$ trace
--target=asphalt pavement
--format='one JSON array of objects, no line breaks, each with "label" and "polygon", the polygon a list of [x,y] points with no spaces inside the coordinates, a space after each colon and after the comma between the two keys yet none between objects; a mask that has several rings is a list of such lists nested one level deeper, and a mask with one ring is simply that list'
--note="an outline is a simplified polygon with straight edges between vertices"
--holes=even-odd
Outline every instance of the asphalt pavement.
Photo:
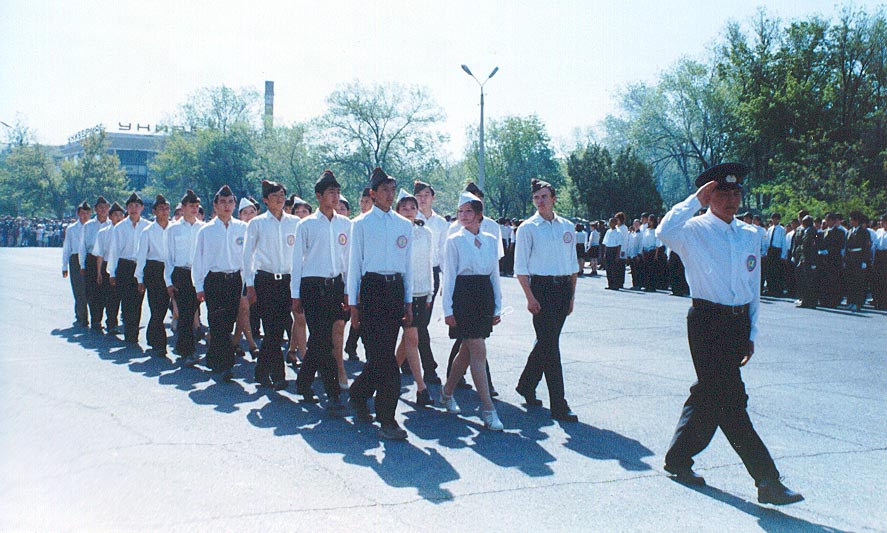
[{"label": "asphalt pavement", "polygon": [[[694,375],[686,340],[685,316],[690,300],[659,292],[606,291],[604,278],[580,278],[574,312],[560,337],[568,401],[581,420],[573,424],[551,421],[544,380],[537,391],[546,406],[526,408],[514,388],[535,336],[517,279],[502,279],[505,316],[486,344],[505,433],[484,431],[475,391],[457,391],[462,416],[414,406],[415,385],[406,377],[396,416],[409,435],[406,442],[380,442],[375,425],[327,415],[322,406],[298,403],[294,386],[280,393],[258,388],[252,380],[253,362],[238,359],[233,383],[217,383],[205,368],[185,369],[148,353],[143,335],[149,312],[144,304],[140,348],[73,326],[72,290],[60,272],[60,249],[1,249],[0,257],[0,531],[40,530],[309,531],[887,531],[887,312],[796,309],[788,299],[764,299],[756,354],[743,372],[752,420],[774,457],[787,486],[806,495],[804,502],[784,507],[757,504],[754,483],[721,432],[697,459],[696,470],[708,480],[708,487],[690,488],[672,481],[662,470],[663,458]],[[435,357],[444,369],[451,344],[437,304],[430,329]],[[359,373],[361,364],[348,362],[349,375]]]}]

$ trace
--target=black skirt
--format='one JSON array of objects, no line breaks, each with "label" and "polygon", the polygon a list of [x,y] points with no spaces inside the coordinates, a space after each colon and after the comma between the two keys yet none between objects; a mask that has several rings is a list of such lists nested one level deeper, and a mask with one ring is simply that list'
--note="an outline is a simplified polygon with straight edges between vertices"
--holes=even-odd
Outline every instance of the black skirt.
[{"label": "black skirt", "polygon": [[432,310],[427,306],[427,300],[425,296],[419,296],[421,297],[414,298],[412,302],[412,315],[413,319],[410,327],[423,328],[428,327],[430,320]]},{"label": "black skirt", "polygon": [[451,339],[467,338],[472,339],[488,337],[492,330],[492,321],[495,308],[495,302],[492,284],[488,275],[462,275],[457,276],[453,294],[453,314],[458,326],[449,328],[449,335]]}]

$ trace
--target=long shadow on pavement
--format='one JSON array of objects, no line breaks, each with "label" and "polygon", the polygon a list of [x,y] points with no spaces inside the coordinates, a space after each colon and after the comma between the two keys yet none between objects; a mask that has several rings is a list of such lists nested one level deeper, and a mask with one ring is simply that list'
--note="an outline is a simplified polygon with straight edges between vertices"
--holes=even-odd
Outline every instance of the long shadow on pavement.
[{"label": "long shadow on pavement", "polygon": [[[388,486],[400,488],[414,487],[421,498],[437,503],[453,499],[452,493],[440,486],[444,483],[457,480],[460,476],[448,461],[432,448],[421,449],[409,442],[380,442],[375,425],[361,422],[350,423],[347,419],[328,415],[324,409],[316,404],[295,403],[290,398],[271,392],[268,397],[272,400],[261,408],[251,410],[247,415],[247,420],[258,428],[273,429],[275,436],[298,435],[317,452],[325,454],[340,454],[345,463],[371,468]],[[381,446],[383,450],[382,454],[372,453]]]},{"label": "long shadow on pavement", "polygon": [[777,532],[793,531],[814,532],[847,533],[843,530],[810,522],[799,518],[788,515],[777,509],[756,504],[711,486],[703,486],[699,487],[685,485],[687,488],[731,506],[749,515],[757,517],[758,523],[763,530]]}]

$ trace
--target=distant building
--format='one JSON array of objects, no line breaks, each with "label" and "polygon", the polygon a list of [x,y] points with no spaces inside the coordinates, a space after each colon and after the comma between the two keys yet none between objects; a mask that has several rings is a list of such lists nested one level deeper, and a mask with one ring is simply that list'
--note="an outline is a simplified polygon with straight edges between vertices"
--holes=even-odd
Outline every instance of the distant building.
[{"label": "distant building", "polygon": [[[121,167],[126,173],[131,188],[139,191],[145,188],[150,182],[150,164],[156,154],[161,151],[165,142],[166,136],[162,134],[125,133],[106,131],[106,140],[108,144],[108,151],[116,154],[120,161]],[[68,144],[58,147],[63,160],[76,159],[82,152],[81,140],[96,129],[92,128],[77,133],[69,138]]]}]

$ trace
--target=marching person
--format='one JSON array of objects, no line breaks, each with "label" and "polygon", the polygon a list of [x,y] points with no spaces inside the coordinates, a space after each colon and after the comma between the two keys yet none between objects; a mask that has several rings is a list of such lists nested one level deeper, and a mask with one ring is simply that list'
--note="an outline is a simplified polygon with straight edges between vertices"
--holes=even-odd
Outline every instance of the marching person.
[{"label": "marching person", "polygon": [[95,281],[101,305],[104,309],[106,335],[120,335],[119,327],[120,302],[119,289],[110,283],[110,276],[107,266],[107,259],[109,258],[111,238],[114,227],[124,219],[125,213],[123,208],[115,201],[109,209],[110,224],[98,232],[93,252],[96,258],[96,267],[97,271]]},{"label": "marching person", "polygon": [[[304,313],[294,313],[288,318],[287,325],[289,329],[289,346],[287,352],[287,358],[294,370],[298,370],[306,354],[307,348],[307,323]],[[295,216],[300,220],[305,218],[312,214],[313,210],[310,204],[293,193],[287,201],[290,205],[290,213]]]},{"label": "marching person", "polygon": [[66,226],[62,252],[62,278],[69,278],[75,303],[75,326],[85,327],[89,326],[89,317],[87,309],[87,294],[80,266],[80,257],[78,253],[82,243],[84,226],[90,219],[90,214],[92,210],[87,201],[84,200],[76,209],[78,220]]},{"label": "marching person", "polygon": [[[456,387],[469,366],[481,403],[481,416],[485,427],[493,431],[502,431],[504,427],[492,402],[491,392],[488,384],[485,340],[491,332],[493,327],[500,322],[501,298],[498,244],[502,241],[497,236],[482,231],[483,203],[478,196],[464,191],[460,196],[457,216],[461,229],[450,234],[446,244],[443,291],[443,309],[446,324],[450,327],[450,338],[461,339],[462,343],[440,395],[441,402],[449,413],[458,414],[461,410],[453,396]],[[573,266],[577,264],[573,256]]]},{"label": "marching person", "polygon": [[152,209],[155,219],[140,233],[135,272],[139,292],[143,294],[147,291],[150,314],[146,335],[147,340],[155,356],[166,357],[168,340],[164,324],[165,317],[169,309],[170,298],[164,276],[164,264],[168,253],[167,232],[169,227],[170,205],[163,195],[157,194]]},{"label": "marching person", "polygon": [[396,181],[377,166],[372,172],[370,188],[374,206],[370,211],[355,220],[352,227],[352,245],[349,261],[346,305],[350,305],[352,327],[360,329],[367,353],[367,364],[350,387],[350,400],[360,420],[372,420],[366,402],[375,394],[376,416],[381,425],[380,437],[384,439],[403,440],[408,436],[394,418],[400,389],[400,378],[395,356],[396,343],[400,326],[410,326],[412,320],[411,253],[412,237],[412,224],[392,210],[396,188]]},{"label": "marching person", "polygon": [[[348,356],[349,361],[358,361],[357,350],[357,343],[360,338],[360,334],[356,326],[352,323],[349,329],[348,337],[345,344],[344,351]],[[360,214],[352,220],[352,222],[361,216],[369,212],[373,206],[373,201],[371,195],[371,189],[367,187],[363,189],[359,202]]]},{"label": "marching person", "polygon": [[[350,310],[345,310],[344,306],[333,326],[333,351],[336,361],[339,386],[341,391],[347,391],[349,387],[347,373],[344,366],[345,325],[350,319]],[[336,211],[339,215],[346,217],[350,220],[351,207],[348,201],[340,196],[339,202]],[[348,246],[350,251],[350,238]],[[342,277],[347,280],[347,275]]]},{"label": "marching person", "polygon": [[143,201],[134,191],[126,202],[125,206],[127,217],[124,221],[114,226],[109,247],[108,269],[111,285],[116,286],[120,296],[122,316],[124,327],[124,339],[126,343],[133,344],[138,343],[138,339],[143,301],[143,293],[138,290],[138,284],[135,277],[136,263],[141,232],[148,226],[150,222],[140,217],[144,207]]},{"label": "marching person", "polygon": [[214,218],[198,230],[191,274],[198,302],[206,302],[210,338],[206,356],[207,366],[224,382],[231,381],[234,362],[234,347],[230,336],[235,323],[242,290],[241,272],[246,224],[232,217],[236,204],[236,198],[228,185],[223,185],[215,195],[213,201]]},{"label": "marching person", "polygon": [[191,276],[197,233],[204,223],[196,219],[201,199],[189,188],[181,199],[182,218],[167,228],[167,254],[165,260],[164,277],[168,296],[176,299],[180,318],[174,352],[180,356],[182,365],[188,367],[193,367],[197,362],[195,355],[195,331],[192,326],[197,307],[196,293]]},{"label": "marching person", "polygon": [[351,228],[351,221],[336,212],[340,197],[341,187],[331,170],[325,169],[315,183],[314,190],[318,205],[317,212],[302,219],[297,228],[294,245],[290,255],[292,277],[289,289],[291,296],[290,304],[294,316],[305,316],[308,332],[307,351],[297,378],[297,392],[308,402],[316,402],[312,387],[315,377],[319,370],[328,401],[327,408],[332,414],[341,414],[345,408],[340,399],[341,391],[333,342],[333,328],[336,321],[340,319],[345,303],[345,279],[347,279]]},{"label": "marching person", "polygon": [[880,218],[880,227],[876,232],[876,237],[874,240],[874,256],[872,272],[872,288],[873,304],[876,310],[887,310],[887,211]]},{"label": "marching person", "polygon": [[[255,302],[250,303],[245,285],[238,306],[238,312],[232,341],[235,347],[235,355],[240,356],[246,356],[240,346],[241,336],[246,338],[248,350],[253,360],[258,361],[259,349],[255,340],[260,337],[260,326],[261,320]],[[247,224],[258,215],[260,208],[259,204],[249,195],[240,199],[237,210],[237,218]]]},{"label": "marching person", "polygon": [[110,205],[103,196],[99,196],[94,205],[96,217],[83,225],[83,234],[78,252],[81,273],[84,283],[92,331],[101,333],[102,329],[101,324],[104,307],[102,298],[97,283],[98,278],[97,257],[94,253],[95,246],[99,231],[112,225],[108,217]]},{"label": "marching person", "polygon": [[[436,194],[434,189],[430,184],[417,180],[414,183],[413,195],[418,203],[419,211],[416,215],[416,219],[424,222],[424,227],[430,230],[433,238],[431,251],[433,274],[433,288],[431,294],[430,302],[432,310],[440,285],[440,278],[446,240],[450,224],[432,208]],[[427,323],[416,325],[418,337],[418,348],[422,366],[422,372],[425,384],[440,384],[441,380],[438,376],[436,370],[438,366],[434,358],[430,343],[430,337]]]},{"label": "marching person", "polygon": [[[665,458],[665,469],[680,482],[693,485],[704,485],[706,481],[692,470],[693,458],[708,446],[716,430],[719,426],[757,484],[759,503],[788,504],[802,500],[803,496],[788,489],[780,482],[780,475],[768,450],[756,432],[747,413],[747,396],[740,370],[753,355],[760,301],[760,240],[756,230],[734,218],[742,198],[742,181],[749,168],[739,163],[724,163],[710,168],[696,178],[697,192],[673,207],[663,219],[656,235],[671,248],[678,252],[684,261],[693,303],[687,318],[690,350],[698,380],[691,388],[673,439]],[[692,216],[703,206],[709,206],[708,212],[698,217]]]},{"label": "marching person", "polygon": [[567,316],[572,313],[578,269],[573,224],[554,212],[556,197],[555,189],[549,182],[533,179],[531,183],[532,200],[537,211],[518,228],[515,255],[515,272],[527,300],[527,308],[532,314],[536,340],[515,390],[524,397],[526,405],[535,406],[541,405],[535,392],[540,380],[545,376],[550,398],[550,412],[553,419],[568,422],[578,422],[578,417],[570,408],[565,398],[565,391],[559,344],[559,337]]},{"label": "marching person", "polygon": [[432,255],[435,242],[432,232],[417,216],[419,209],[417,199],[402,189],[395,208],[398,213],[412,223],[412,250],[411,254],[413,298],[412,304],[413,320],[411,326],[404,326],[401,341],[396,351],[397,364],[400,368],[406,361],[417,386],[416,404],[423,407],[433,404],[422,373],[424,367],[420,361],[418,328],[427,327],[430,320],[432,301],[433,278]]},{"label": "marching person", "polygon": [[299,218],[283,212],[283,207],[286,200],[286,189],[282,184],[264,179],[261,184],[262,188],[262,199],[268,210],[248,221],[242,253],[242,267],[248,302],[255,305],[264,328],[264,335],[255,370],[255,381],[261,386],[282,390],[286,388],[285,367],[281,346],[288,322],[287,318],[291,304],[290,287],[293,251],[296,239],[296,229],[299,223]]},{"label": "marching person", "polygon": [[850,311],[857,312],[861,310],[865,303],[867,290],[867,275],[870,270],[872,255],[872,242],[870,234],[865,226],[869,220],[862,212],[854,210],[849,213],[850,229],[846,239],[845,263],[844,272],[847,296],[847,303]]},{"label": "marching person", "polygon": [[[503,241],[499,233],[500,229],[498,225],[492,218],[483,216],[481,211],[480,224],[480,231],[495,236],[497,240],[498,258],[501,260],[505,253],[503,245]],[[462,349],[462,344],[461,339],[457,336],[451,349],[448,361],[447,376],[449,376],[454,361],[456,357]],[[475,195],[482,203],[484,198],[484,193],[475,183],[469,182],[463,191]],[[488,361],[486,364],[486,375],[491,396],[495,397],[499,395],[493,386]],[[454,220],[450,225],[448,232],[448,236],[460,231],[464,227],[458,220]],[[459,388],[471,388],[463,378],[459,383]]]}]

